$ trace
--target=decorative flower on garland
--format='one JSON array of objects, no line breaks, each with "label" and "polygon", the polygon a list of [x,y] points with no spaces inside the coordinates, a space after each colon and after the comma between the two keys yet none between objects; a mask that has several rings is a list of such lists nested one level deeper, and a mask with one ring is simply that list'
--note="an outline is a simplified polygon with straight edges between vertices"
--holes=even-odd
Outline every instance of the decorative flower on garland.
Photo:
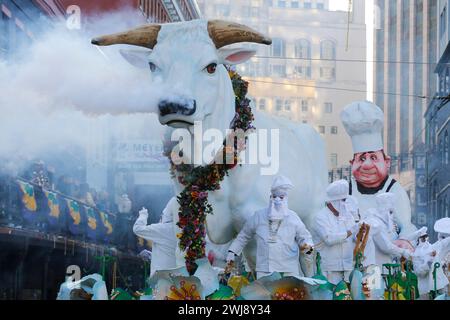
[{"label": "decorative flower on garland", "polygon": [[[229,170],[235,167],[238,163],[238,153],[245,149],[245,143],[239,142],[240,139],[234,139],[234,148],[226,144],[226,139],[222,148],[215,157],[216,161],[208,165],[195,167],[190,164],[174,164],[171,152],[165,152],[171,162],[171,172],[185,188],[179,195],[177,199],[180,206],[179,213],[179,221],[177,225],[181,228],[182,233],[177,235],[180,241],[179,245],[181,250],[186,250],[186,267],[192,275],[196,268],[195,260],[205,257],[206,216],[213,213],[213,209],[211,205],[208,201],[208,192],[218,190],[222,187],[220,185]],[[250,100],[246,98],[248,90],[248,82],[244,81],[239,74],[233,71],[229,71],[235,95],[235,108],[236,114],[231,125],[231,130],[242,130],[245,134],[254,129],[252,122],[254,118],[250,105]]]}]

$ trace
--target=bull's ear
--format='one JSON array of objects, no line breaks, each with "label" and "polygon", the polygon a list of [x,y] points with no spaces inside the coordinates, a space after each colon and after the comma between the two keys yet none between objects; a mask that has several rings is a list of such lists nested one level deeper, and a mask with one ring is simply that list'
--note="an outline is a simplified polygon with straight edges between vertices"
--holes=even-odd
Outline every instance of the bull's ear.
[{"label": "bull's ear", "polygon": [[218,53],[219,57],[221,63],[228,65],[235,65],[240,64],[245,62],[255,55],[256,54],[255,50],[246,49],[242,48],[230,49],[220,48],[222,49],[218,49]]},{"label": "bull's ear", "polygon": [[126,50],[122,49],[121,48],[120,53],[124,59],[132,65],[139,69],[148,68],[149,66],[149,61],[148,59],[151,52],[151,50]]}]

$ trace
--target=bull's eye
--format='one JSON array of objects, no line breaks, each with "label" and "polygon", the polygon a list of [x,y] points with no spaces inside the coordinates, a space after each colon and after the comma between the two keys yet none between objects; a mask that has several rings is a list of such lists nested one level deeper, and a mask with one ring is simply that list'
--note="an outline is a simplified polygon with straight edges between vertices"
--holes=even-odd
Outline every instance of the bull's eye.
[{"label": "bull's eye", "polygon": [[212,63],[210,64],[205,68],[208,73],[210,74],[214,74],[216,71],[217,65],[216,63]]},{"label": "bull's eye", "polygon": [[151,72],[155,72],[157,70],[157,66],[152,62],[149,62],[149,65]]}]

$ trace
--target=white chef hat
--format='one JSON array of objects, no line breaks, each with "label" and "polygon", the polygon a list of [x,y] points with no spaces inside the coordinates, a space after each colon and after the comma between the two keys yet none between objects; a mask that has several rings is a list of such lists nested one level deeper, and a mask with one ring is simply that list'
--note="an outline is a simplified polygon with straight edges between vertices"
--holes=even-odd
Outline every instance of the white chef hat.
[{"label": "white chef hat", "polygon": [[329,201],[333,201],[345,199],[349,196],[349,185],[347,181],[345,180],[339,180],[330,184],[326,189],[326,201],[331,202]]},{"label": "white chef hat", "polygon": [[271,188],[271,192],[281,191],[286,192],[294,187],[290,179],[282,175],[279,175],[274,178]]},{"label": "white chef hat", "polygon": [[435,232],[443,234],[450,234],[450,218],[446,217],[447,218],[443,218],[436,221],[434,227]]},{"label": "white chef hat", "polygon": [[372,151],[378,151],[383,149],[383,138],[382,140],[384,121],[384,115],[382,110],[376,105],[368,101],[356,101],[345,107],[341,114],[341,120],[346,130],[352,141],[353,149],[354,154],[358,153]]}]

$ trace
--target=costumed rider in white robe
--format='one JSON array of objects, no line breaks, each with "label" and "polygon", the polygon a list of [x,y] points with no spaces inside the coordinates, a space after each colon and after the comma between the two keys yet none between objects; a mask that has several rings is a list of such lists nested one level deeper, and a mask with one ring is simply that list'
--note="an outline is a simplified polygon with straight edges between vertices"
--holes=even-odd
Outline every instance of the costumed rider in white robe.
[{"label": "costumed rider in white robe", "polygon": [[151,269],[150,276],[153,276],[156,271],[172,269],[176,268],[176,260],[175,253],[177,244],[177,240],[174,232],[172,212],[168,208],[174,198],[172,198],[164,210],[160,221],[162,222],[148,225],[147,223],[148,217],[148,210],[144,208],[139,211],[139,216],[134,225],[133,232],[139,237],[143,238],[152,242]]},{"label": "costumed rider in white robe", "polygon": [[[425,233],[419,238],[419,242],[413,256],[413,262],[414,270],[418,278],[419,291],[421,298],[425,300],[429,298],[429,292],[437,289],[438,293],[439,294],[447,292],[447,287],[449,283],[448,277],[444,271],[448,271],[450,248],[450,218],[444,218],[435,222],[435,230],[438,234],[438,241],[433,244],[429,243],[427,233]],[[439,263],[440,267],[436,269],[436,289],[435,285],[433,274],[435,263]]]},{"label": "costumed rider in white robe", "polygon": [[257,247],[256,270],[258,279],[276,272],[282,273],[286,276],[300,277],[300,269],[299,256],[300,252],[310,255],[313,251],[312,236],[296,213],[288,208],[288,191],[293,188],[292,182],[287,177],[281,176],[277,176],[274,180],[271,189],[271,195],[268,207],[257,211],[250,217],[237,237],[231,244],[227,258],[227,263],[232,263],[252,238],[256,236]]},{"label": "costumed rider in white robe", "polygon": [[382,110],[376,105],[367,101],[359,101],[351,104],[346,107],[341,114],[341,120],[347,132],[351,139],[353,150],[353,158],[350,162],[352,166],[352,177],[349,186],[349,194],[356,197],[362,212],[376,207],[375,195],[388,192],[395,194],[395,219],[400,230],[400,234],[401,238],[417,230],[411,221],[411,213],[410,200],[405,190],[396,180],[389,176],[389,171],[391,164],[391,158],[384,152],[383,139],[384,115]]},{"label": "costumed rider in white robe", "polygon": [[411,252],[407,249],[399,247],[394,244],[394,241],[398,239],[398,228],[394,222],[395,202],[395,194],[391,193],[384,193],[376,196],[377,209],[369,209],[363,220],[372,227],[370,229],[371,237],[375,245],[374,256],[376,265],[381,268],[382,272],[387,272],[387,270],[382,268],[383,264],[389,264],[393,262],[393,258],[398,258],[403,257],[407,259],[411,258]]},{"label": "costumed rider in white robe", "polygon": [[319,252],[321,256],[321,267],[324,275],[330,283],[337,284],[343,280],[349,282],[349,276],[354,267],[353,259],[354,237],[359,232],[359,227],[351,213],[347,211],[346,199],[349,195],[348,192],[349,188],[347,180],[340,180],[334,182],[327,187],[326,192],[326,205],[315,217],[313,225],[313,232],[315,247]]}]

